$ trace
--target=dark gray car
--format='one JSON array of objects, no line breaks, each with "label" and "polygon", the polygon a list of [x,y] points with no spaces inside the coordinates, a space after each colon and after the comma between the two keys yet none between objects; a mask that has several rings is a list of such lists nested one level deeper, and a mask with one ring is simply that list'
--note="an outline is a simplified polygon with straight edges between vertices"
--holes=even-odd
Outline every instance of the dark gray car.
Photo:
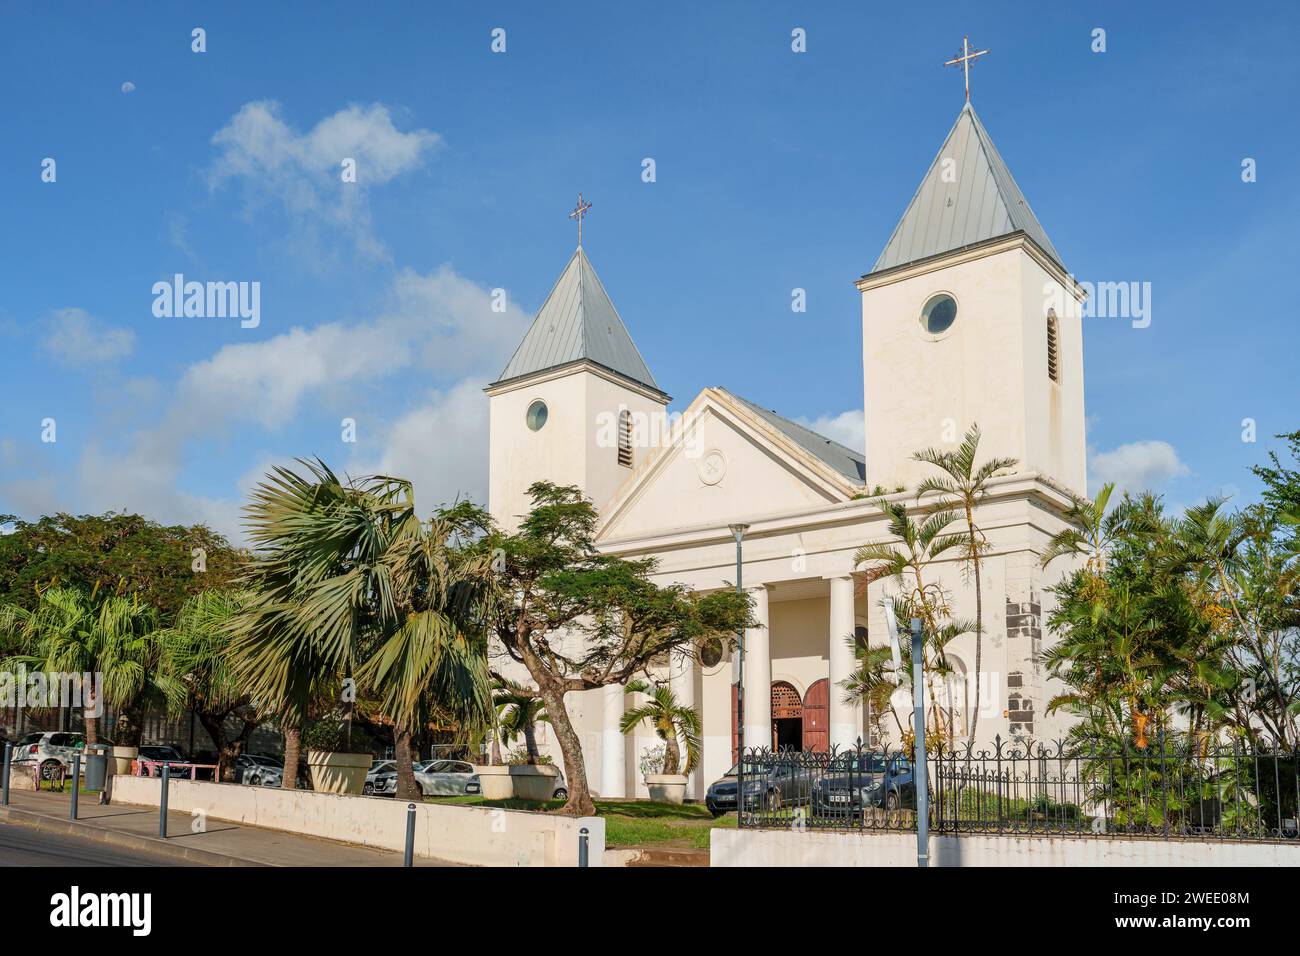
[{"label": "dark gray car", "polygon": [[[796,761],[772,763],[756,757],[746,759],[744,781],[746,810],[776,810],[784,806],[797,806],[806,804],[811,800],[818,774],[808,767],[798,766]],[[721,779],[711,784],[706,793],[705,805],[714,818],[737,808],[737,766],[733,766]]]},{"label": "dark gray car", "polygon": [[813,813],[819,816],[847,816],[859,813],[869,807],[891,810],[915,806],[915,787],[910,759],[900,754],[886,756],[880,753],[850,752],[836,756],[813,789],[812,797]]}]

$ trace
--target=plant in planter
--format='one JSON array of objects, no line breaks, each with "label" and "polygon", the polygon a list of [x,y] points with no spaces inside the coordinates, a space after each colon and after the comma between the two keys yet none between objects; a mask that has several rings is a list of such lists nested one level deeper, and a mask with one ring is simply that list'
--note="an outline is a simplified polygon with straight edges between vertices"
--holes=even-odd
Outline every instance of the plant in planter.
[{"label": "plant in planter", "polygon": [[[688,774],[699,765],[701,722],[699,715],[693,708],[680,704],[667,684],[653,685],[641,680],[633,680],[625,686],[625,692],[646,694],[649,698],[643,705],[625,711],[620,722],[620,730],[626,735],[643,722],[649,723],[663,743],[663,757],[656,772],[649,771],[644,757],[641,768],[652,800],[658,802],[683,803]],[[683,744],[685,749],[685,763],[681,762]]]},{"label": "plant in planter", "polygon": [[362,793],[366,773],[373,759],[371,752],[363,749],[355,731],[348,727],[345,717],[339,713],[333,712],[317,718],[308,723],[302,734],[302,745],[307,751],[307,761],[313,790],[337,793]]}]

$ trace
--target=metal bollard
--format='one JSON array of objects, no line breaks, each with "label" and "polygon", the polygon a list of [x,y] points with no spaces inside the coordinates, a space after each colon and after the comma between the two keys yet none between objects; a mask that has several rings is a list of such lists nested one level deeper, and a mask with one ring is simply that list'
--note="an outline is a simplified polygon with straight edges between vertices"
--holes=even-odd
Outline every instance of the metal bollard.
[{"label": "metal bollard", "polygon": [[404,867],[413,867],[414,846],[416,817],[416,807],[415,803],[409,803],[407,809],[404,861]]},{"label": "metal bollard", "polygon": [[78,819],[78,797],[79,799],[81,760],[80,753],[73,754],[72,767],[72,788],[70,814],[70,819],[74,821]]},{"label": "metal bollard", "polygon": [[4,744],[3,759],[3,766],[0,770],[0,803],[6,807],[10,804],[10,766],[12,755],[12,745],[9,741]]},{"label": "metal bollard", "polygon": [[585,868],[589,866],[589,831],[587,827],[581,827],[579,833],[578,858],[578,867]]},{"label": "metal bollard", "polygon": [[164,762],[162,767],[161,780],[159,835],[161,839],[167,839],[168,790],[170,771],[169,764]]}]

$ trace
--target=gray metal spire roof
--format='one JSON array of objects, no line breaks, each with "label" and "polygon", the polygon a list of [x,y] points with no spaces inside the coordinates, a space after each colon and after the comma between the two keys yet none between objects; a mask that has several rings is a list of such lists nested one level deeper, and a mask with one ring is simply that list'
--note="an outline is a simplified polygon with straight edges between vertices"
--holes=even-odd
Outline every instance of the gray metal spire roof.
[{"label": "gray metal spire roof", "polygon": [[1060,257],[1024,197],[970,103],[966,103],[903,216],[869,274],[879,272],[1017,232],[1023,232],[1064,270]]},{"label": "gray metal spire roof", "polygon": [[580,245],[574,253],[500,377],[498,381],[506,381],[583,360],[590,361],[656,391],[661,392]]},{"label": "gray metal spire roof", "polygon": [[765,421],[843,476],[857,483],[865,483],[865,459],[863,455],[814,431],[719,386],[718,390],[726,393],[748,408]]}]

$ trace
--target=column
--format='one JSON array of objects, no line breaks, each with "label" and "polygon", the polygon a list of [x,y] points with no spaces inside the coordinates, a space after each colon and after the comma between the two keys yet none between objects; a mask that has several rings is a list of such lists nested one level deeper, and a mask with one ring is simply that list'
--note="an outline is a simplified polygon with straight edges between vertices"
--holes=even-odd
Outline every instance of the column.
[{"label": "column", "polygon": [[625,758],[626,740],[619,728],[619,723],[624,711],[625,693],[623,686],[614,684],[601,688],[601,734],[602,754],[600,796],[608,798],[621,798],[626,796],[625,783]]},{"label": "column", "polygon": [[772,747],[770,634],[769,627],[769,593],[766,585],[748,590],[753,600],[753,614],[758,626],[745,631],[744,685],[744,737],[746,750]]},{"label": "column", "polygon": [[[676,652],[672,657],[669,682],[671,690],[679,706],[696,710],[694,679],[695,671],[695,661],[693,656],[686,652]],[[695,799],[699,797],[697,782],[700,776],[700,769],[696,768],[688,775],[687,794]],[[684,766],[686,755],[683,742],[678,740]],[[701,749],[703,746],[703,734],[701,734]]]},{"label": "column", "polygon": [[853,649],[848,642],[855,629],[854,580],[850,575],[830,577],[828,662],[829,666],[829,741],[831,746],[848,747],[856,744],[862,725],[860,704],[848,704],[843,701],[843,689],[840,685],[854,670],[856,663]]}]

